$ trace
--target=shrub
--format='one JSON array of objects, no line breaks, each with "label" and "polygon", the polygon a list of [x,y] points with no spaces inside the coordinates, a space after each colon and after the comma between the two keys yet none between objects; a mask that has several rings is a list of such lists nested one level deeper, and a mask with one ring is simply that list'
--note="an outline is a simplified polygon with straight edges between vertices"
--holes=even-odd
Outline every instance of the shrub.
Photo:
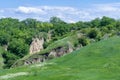
[{"label": "shrub", "polygon": [[96,40],[100,40],[102,35],[101,34],[101,33],[98,29],[94,28],[90,30],[87,35],[88,37]]},{"label": "shrub", "polygon": [[28,52],[29,50],[29,46],[26,44],[21,40],[20,40],[14,39],[16,40],[11,41],[8,47],[8,50],[12,53],[20,57],[21,57],[25,56]]},{"label": "shrub", "polygon": [[4,65],[5,63],[4,68],[10,68],[17,59],[19,59],[19,57],[18,57],[12,53],[5,51],[2,53],[2,55],[4,59]]},{"label": "shrub", "polygon": [[83,45],[84,46],[85,46],[91,42],[86,38],[84,37],[80,38],[79,39],[79,43]]}]

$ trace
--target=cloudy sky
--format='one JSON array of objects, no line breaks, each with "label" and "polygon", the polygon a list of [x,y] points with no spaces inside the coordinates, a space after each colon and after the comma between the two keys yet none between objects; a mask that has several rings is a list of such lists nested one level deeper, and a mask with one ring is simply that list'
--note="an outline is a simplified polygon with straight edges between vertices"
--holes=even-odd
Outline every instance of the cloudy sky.
[{"label": "cloudy sky", "polygon": [[50,17],[54,16],[58,17],[67,22],[85,21],[91,20],[97,17],[107,16],[110,17],[118,19],[120,18],[120,0],[1,0],[0,5],[0,18],[10,17],[15,18],[17,18],[21,20],[28,18],[32,18],[37,19],[43,21],[47,21],[51,18]]}]

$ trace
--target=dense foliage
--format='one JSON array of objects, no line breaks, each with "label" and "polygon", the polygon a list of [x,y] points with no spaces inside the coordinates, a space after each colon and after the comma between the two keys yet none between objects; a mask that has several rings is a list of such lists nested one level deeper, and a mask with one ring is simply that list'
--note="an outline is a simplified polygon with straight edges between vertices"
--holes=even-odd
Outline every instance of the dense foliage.
[{"label": "dense foliage", "polygon": [[[29,18],[25,20],[19,21],[21,20],[10,18],[4,18],[0,19],[0,45],[5,48],[5,51],[2,54],[4,59],[5,67],[7,68],[11,66],[15,61],[23,57],[29,53],[29,45],[30,45],[32,41],[32,37],[33,38],[37,36],[41,36],[44,37],[45,41],[44,47],[47,48],[47,46],[53,42],[75,33],[75,32],[79,31],[83,34],[84,34],[83,38],[80,38],[78,44],[82,44],[84,46],[90,43],[91,42],[93,42],[89,40],[91,40],[98,41],[105,38],[115,35],[119,34],[120,28],[120,21],[112,18],[106,17],[105,16],[101,19],[97,18],[91,21],[85,22],[80,21],[75,23],[67,23],[62,20],[61,19],[56,17],[52,17],[50,20],[50,22],[46,22],[38,21],[39,20]],[[45,37],[44,35],[46,34],[51,34],[51,39],[48,43],[46,35]],[[4,47],[6,46],[8,47]]]}]

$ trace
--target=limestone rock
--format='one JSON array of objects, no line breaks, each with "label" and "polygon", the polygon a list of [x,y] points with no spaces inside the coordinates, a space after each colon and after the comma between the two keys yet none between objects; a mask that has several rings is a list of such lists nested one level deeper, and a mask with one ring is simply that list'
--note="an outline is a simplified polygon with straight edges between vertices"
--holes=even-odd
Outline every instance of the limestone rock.
[{"label": "limestone rock", "polygon": [[50,59],[53,58],[62,56],[68,53],[71,53],[73,50],[74,49],[70,47],[66,48],[62,47],[59,47],[55,49],[50,52],[48,56]]},{"label": "limestone rock", "polygon": [[40,38],[34,38],[30,46],[30,54],[34,54],[41,51],[42,50],[43,50],[44,39],[42,38],[38,39]]},{"label": "limestone rock", "polygon": [[8,45],[3,45],[3,48],[6,52],[8,48]]}]

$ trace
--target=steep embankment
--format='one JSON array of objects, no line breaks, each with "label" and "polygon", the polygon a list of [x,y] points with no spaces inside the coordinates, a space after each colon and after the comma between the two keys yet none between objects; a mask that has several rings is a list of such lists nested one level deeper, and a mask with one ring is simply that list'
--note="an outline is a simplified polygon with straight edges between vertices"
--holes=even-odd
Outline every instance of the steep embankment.
[{"label": "steep embankment", "polygon": [[0,55],[0,70],[2,68],[3,64],[3,59],[1,53]]},{"label": "steep embankment", "polygon": [[60,58],[52,59],[54,60],[45,63],[28,66],[26,66],[18,68],[7,70],[2,70],[1,69],[2,73],[0,71],[0,78],[1,78],[7,74],[13,74],[21,72],[28,72],[28,74],[23,76],[12,77],[8,79],[6,78],[3,79],[8,80],[34,80],[34,79],[38,80],[42,79],[40,80],[119,80],[120,78],[120,58],[120,37],[114,37],[107,40],[104,40],[97,43],[94,43],[82,48],[82,49],[75,51],[71,54],[64,56]]},{"label": "steep embankment", "polygon": [[3,52],[3,48],[1,46],[0,48],[0,69],[3,67],[4,63],[3,62],[3,58],[1,54]]},{"label": "steep embankment", "polygon": [[[76,35],[72,35],[74,36],[69,36],[54,42],[47,47],[48,48],[41,50],[39,53],[39,51],[36,53],[29,55],[28,55],[14,63],[12,66],[13,67],[19,66],[26,65],[34,64],[39,62],[43,62],[47,60],[54,59],[52,58],[60,57],[64,55],[73,51],[74,49],[75,51],[75,44],[78,43],[78,36]],[[79,43],[78,45],[80,45]],[[79,47],[80,49],[80,46]]]}]

